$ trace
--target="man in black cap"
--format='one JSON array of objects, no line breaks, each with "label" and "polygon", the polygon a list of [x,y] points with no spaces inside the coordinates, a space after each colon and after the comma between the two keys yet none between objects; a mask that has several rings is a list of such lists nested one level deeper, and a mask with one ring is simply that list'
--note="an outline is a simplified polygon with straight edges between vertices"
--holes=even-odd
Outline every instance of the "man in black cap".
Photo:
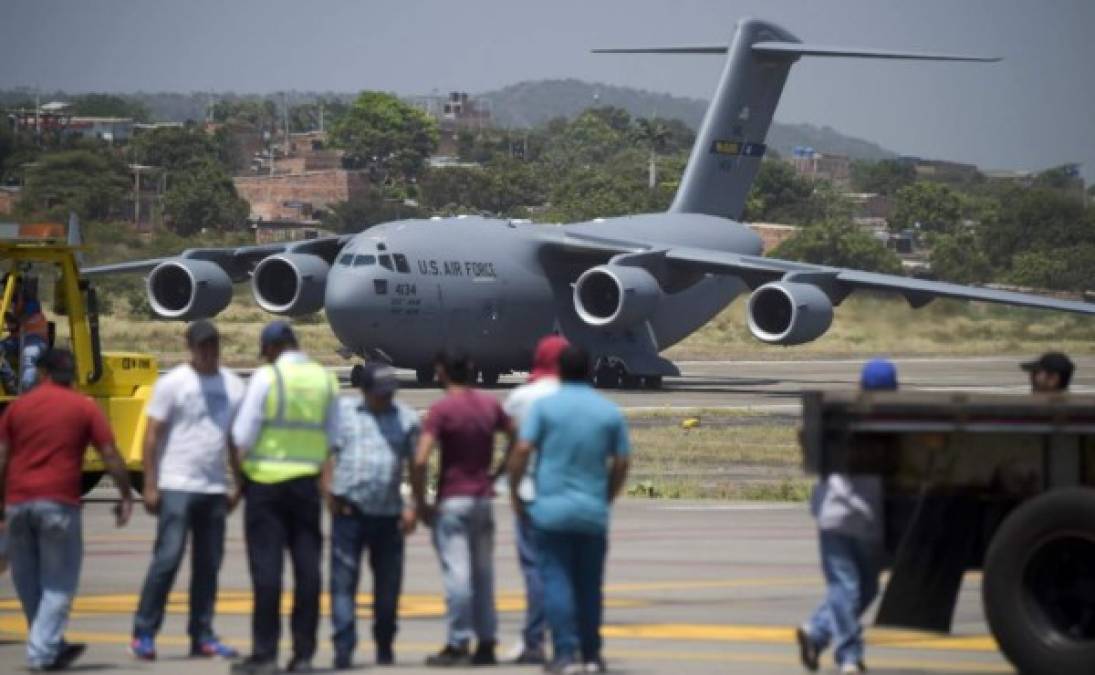
[{"label": "man in black cap", "polygon": [[376,660],[379,665],[391,665],[394,661],[393,643],[397,628],[397,608],[401,587],[404,559],[404,537],[414,531],[417,517],[413,505],[404,501],[400,491],[402,478],[409,470],[420,433],[419,415],[412,409],[395,401],[398,383],[394,370],[385,363],[367,363],[359,383],[364,397],[341,397],[338,416],[339,425],[331,457],[324,466],[323,488],[332,515],[330,592],[335,669],[349,669],[357,642],[356,601],[363,549],[369,551],[369,567],[373,576],[373,635],[376,646]]},{"label": "man in black cap", "polygon": [[1074,365],[1067,355],[1060,352],[1048,352],[1042,355],[1039,359],[1021,364],[1022,369],[1030,374],[1032,393],[1060,393],[1068,390],[1074,370]]},{"label": "man in black cap", "polygon": [[251,657],[233,666],[232,673],[252,675],[276,672],[284,555],[288,549],[294,572],[294,593],[291,623],[294,653],[286,669],[290,672],[310,672],[317,639],[321,579],[320,562],[322,543],[319,477],[337,428],[338,382],[334,375],[304,354],[289,323],[278,320],[267,325],[261,333],[261,352],[268,365],[255,370],[232,428],[233,457],[244,477],[246,543],[254,596]]},{"label": "man in black cap", "polygon": [[207,320],[199,320],[187,327],[186,342],[191,360],[170,370],[158,380],[146,409],[147,425],[143,450],[144,484],[144,506],[158,520],[152,560],[141,593],[129,653],[139,660],[153,661],[157,656],[154,638],[161,628],[167,599],[183,557],[188,537],[192,543],[192,571],[190,585],[190,656],[210,658],[235,658],[236,650],[218,640],[212,626],[219,571],[223,557],[226,517],[238,498],[238,484],[230,494],[226,471],[229,428],[243,397],[244,384],[236,374],[220,366],[220,337],[215,325]]}]

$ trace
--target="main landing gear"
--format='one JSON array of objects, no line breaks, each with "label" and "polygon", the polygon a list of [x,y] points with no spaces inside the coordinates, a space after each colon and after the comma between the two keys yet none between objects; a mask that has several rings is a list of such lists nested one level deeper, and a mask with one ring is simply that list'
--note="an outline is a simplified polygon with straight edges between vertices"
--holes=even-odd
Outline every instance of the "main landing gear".
[{"label": "main landing gear", "polygon": [[658,375],[643,376],[630,374],[622,364],[602,361],[597,366],[594,372],[593,382],[597,388],[634,390],[639,389],[657,390],[661,388],[663,383],[662,376]]}]

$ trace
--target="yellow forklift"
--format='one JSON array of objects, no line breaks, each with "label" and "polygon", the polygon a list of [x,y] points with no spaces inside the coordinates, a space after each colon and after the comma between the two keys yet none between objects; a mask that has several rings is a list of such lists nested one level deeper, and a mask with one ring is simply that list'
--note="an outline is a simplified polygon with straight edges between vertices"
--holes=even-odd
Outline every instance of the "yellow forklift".
[{"label": "yellow forklift", "polygon": [[[0,223],[0,266],[6,273],[0,298],[0,316],[5,316],[24,300],[19,294],[33,294],[52,283],[54,293],[52,307],[41,306],[48,316],[67,319],[67,334],[58,331],[56,321],[50,321],[49,342],[72,349],[77,371],[74,387],[95,400],[107,415],[116,438],[117,447],[128,468],[133,486],[139,491],[143,487],[142,446],[145,429],[144,409],[158,375],[158,364],[154,355],[139,353],[103,352],[100,343],[97,292],[79,272],[82,247],[78,221],[72,216],[67,227],[54,223]],[[106,470],[97,454],[89,448],[84,460],[82,487],[85,494],[97,485]],[[5,388],[0,394],[0,410],[12,401],[18,393]],[[4,358],[14,359],[13,369],[18,373],[19,360],[17,355],[5,353]]]}]

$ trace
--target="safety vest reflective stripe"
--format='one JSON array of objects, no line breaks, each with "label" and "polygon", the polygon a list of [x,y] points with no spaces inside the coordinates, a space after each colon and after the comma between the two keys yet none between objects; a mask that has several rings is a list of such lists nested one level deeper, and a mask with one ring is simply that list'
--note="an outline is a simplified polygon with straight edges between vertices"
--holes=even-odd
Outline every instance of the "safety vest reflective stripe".
[{"label": "safety vest reflective stripe", "polygon": [[244,470],[250,479],[258,482],[273,483],[317,474],[327,455],[326,415],[331,401],[336,394],[336,381],[321,365],[312,362],[266,366],[266,374],[273,380],[264,403],[264,420],[258,441],[244,462]]}]

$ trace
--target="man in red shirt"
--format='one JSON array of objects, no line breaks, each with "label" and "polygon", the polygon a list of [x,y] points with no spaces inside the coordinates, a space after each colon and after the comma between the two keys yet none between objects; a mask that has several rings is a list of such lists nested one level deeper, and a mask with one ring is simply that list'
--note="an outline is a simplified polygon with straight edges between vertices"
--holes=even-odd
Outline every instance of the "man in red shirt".
[{"label": "man in red shirt", "polygon": [[[496,398],[470,388],[475,371],[467,356],[447,352],[439,357],[435,368],[447,395],[432,406],[427,415],[414,461],[411,480],[420,519],[432,529],[433,541],[441,563],[447,610],[448,632],[446,645],[440,652],[427,658],[427,666],[488,665],[496,663],[495,651],[497,626],[493,580],[493,544],[494,526],[491,505],[493,495],[491,467],[496,433],[504,433],[511,446],[516,431]],[[426,473],[430,455],[438,444],[441,450],[436,506],[427,505],[425,491]],[[479,641],[474,655],[469,651],[472,636]]]},{"label": "man in red shirt", "polygon": [[29,626],[27,658],[31,671],[64,669],[82,653],[86,645],[65,643],[63,634],[78,583],[82,554],[82,533],[80,507],[82,459],[88,445],[96,447],[122,496],[116,512],[118,527],[125,525],[132,511],[132,498],[125,466],[116,449],[107,419],[93,400],[70,389],[76,373],[72,353],[66,350],[49,350],[37,361],[43,383],[11,404],[0,418],[0,494],[7,509],[0,517],[0,526],[6,526],[9,534],[9,553],[13,581]]}]

